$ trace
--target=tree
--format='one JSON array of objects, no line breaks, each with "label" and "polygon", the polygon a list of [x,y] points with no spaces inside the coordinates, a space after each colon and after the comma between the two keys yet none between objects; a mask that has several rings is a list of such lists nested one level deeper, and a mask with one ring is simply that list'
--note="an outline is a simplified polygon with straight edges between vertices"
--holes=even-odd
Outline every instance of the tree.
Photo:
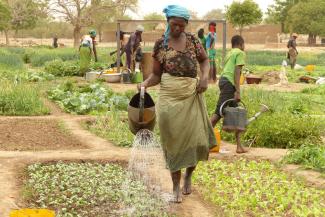
[{"label": "tree", "polygon": [[39,4],[37,3],[33,0],[10,0],[8,2],[11,9],[12,18],[11,23],[11,28],[17,32],[18,30],[23,29],[30,29],[35,27],[37,22],[37,21],[41,15],[43,15],[41,11],[40,12]]},{"label": "tree", "polygon": [[235,27],[240,29],[239,30],[240,35],[241,35],[244,27],[250,25],[260,23],[262,19],[262,12],[258,5],[259,4],[257,4],[251,0],[244,0],[243,2],[239,2],[235,1],[226,9],[226,16],[227,20]]},{"label": "tree", "polygon": [[[165,20],[165,16],[163,14],[159,14],[159,13],[154,12],[146,15],[145,15],[143,19],[146,20]],[[149,30],[154,30],[157,25],[158,24],[145,24],[144,26],[145,30],[151,31]]]},{"label": "tree", "polygon": [[307,1],[302,1],[295,5],[289,10],[287,19],[286,20],[286,24],[290,32],[296,32],[302,34],[309,34],[309,41],[308,39],[309,44],[316,44],[316,36],[325,36],[325,25],[324,27],[325,19],[325,2],[322,0],[305,0]]},{"label": "tree", "polygon": [[[120,4],[119,4],[114,7],[106,7],[114,4],[113,1],[103,0],[92,0],[91,4],[91,8],[95,9],[92,11],[97,11],[97,13],[92,13],[91,17],[92,21],[92,25],[97,29],[99,37],[99,40],[101,43],[102,39],[102,34],[103,28],[106,23],[110,23],[114,22],[118,19],[124,18],[126,10],[130,10],[134,12],[136,11],[137,7],[138,0],[126,0],[120,1]],[[105,7],[105,10],[101,9]],[[98,14],[98,11],[102,11],[100,12]]]},{"label": "tree", "polygon": [[96,24],[96,19],[93,19],[96,14],[104,14],[108,12],[114,12],[118,11],[117,15],[125,13],[126,9],[128,9],[130,4],[131,5],[138,0],[50,0],[50,10],[52,14],[72,24],[74,27],[73,36],[74,34],[74,45],[76,48],[79,44],[81,31],[83,27],[95,26],[107,21],[105,16],[100,18]]},{"label": "tree", "polygon": [[9,9],[8,5],[1,1],[0,2],[0,18],[1,16],[0,23],[0,31],[4,31],[5,32],[6,40],[6,45],[9,45],[9,39],[7,30],[9,29],[11,17],[10,9]]},{"label": "tree", "polygon": [[[3,17],[1,16],[2,29],[5,33],[6,37],[6,44],[9,45],[9,41],[8,32],[10,29],[15,30],[17,35],[18,30],[31,29],[35,27],[37,22],[39,18],[44,18],[46,15],[43,10],[44,4],[41,0],[35,1],[37,0],[7,0],[5,1],[1,1],[1,4],[6,8],[5,10],[7,15]],[[10,15],[8,17],[8,10]]]},{"label": "tree", "polygon": [[266,20],[265,18],[266,23],[268,23],[281,24],[281,28],[283,32],[287,32],[288,30],[285,25],[286,20],[288,15],[289,10],[295,5],[299,3],[302,0],[275,0],[275,3],[272,5],[268,7],[267,16]]},{"label": "tree", "polygon": [[225,18],[225,14],[223,13],[221,9],[212,9],[212,10],[206,13],[203,17],[203,19],[210,20],[214,20],[223,19]]}]

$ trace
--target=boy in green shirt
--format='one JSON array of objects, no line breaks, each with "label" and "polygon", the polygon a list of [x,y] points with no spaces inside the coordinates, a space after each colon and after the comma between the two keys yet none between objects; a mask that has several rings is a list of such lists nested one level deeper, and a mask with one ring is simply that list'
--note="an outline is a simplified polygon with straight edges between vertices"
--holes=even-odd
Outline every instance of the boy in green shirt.
[{"label": "boy in green shirt", "polygon": [[[227,55],[225,61],[225,65],[220,77],[219,84],[220,94],[216,109],[214,114],[211,118],[211,122],[214,128],[218,122],[221,118],[220,113],[220,108],[222,104],[226,101],[230,99],[236,99],[228,104],[228,105],[233,107],[237,107],[237,102],[240,102],[241,98],[240,97],[240,79],[242,68],[245,64],[244,39],[238,35],[234,35],[231,40],[232,45],[232,49]],[[240,132],[235,132],[236,138],[237,148],[236,153],[243,153],[248,152],[241,146],[240,139]]]}]

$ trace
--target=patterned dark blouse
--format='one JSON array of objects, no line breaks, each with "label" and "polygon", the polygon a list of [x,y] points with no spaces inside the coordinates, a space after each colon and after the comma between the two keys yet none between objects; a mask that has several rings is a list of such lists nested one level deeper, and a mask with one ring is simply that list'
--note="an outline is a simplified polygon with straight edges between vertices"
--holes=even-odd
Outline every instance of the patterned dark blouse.
[{"label": "patterned dark blouse", "polygon": [[162,64],[162,73],[168,73],[173,76],[182,77],[187,77],[196,78],[199,70],[199,59],[203,60],[206,58],[206,54],[199,40],[193,35],[189,33],[186,33],[186,47],[184,51],[177,51],[170,47],[165,47],[163,38],[158,39],[155,44],[153,52],[153,58]]}]

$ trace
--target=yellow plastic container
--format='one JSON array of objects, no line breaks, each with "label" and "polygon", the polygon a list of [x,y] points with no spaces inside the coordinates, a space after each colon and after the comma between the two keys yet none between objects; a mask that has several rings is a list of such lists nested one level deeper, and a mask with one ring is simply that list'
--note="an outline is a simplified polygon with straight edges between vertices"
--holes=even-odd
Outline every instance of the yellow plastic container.
[{"label": "yellow plastic container", "polygon": [[306,71],[309,72],[313,72],[315,69],[315,65],[307,65],[305,68]]},{"label": "yellow plastic container", "polygon": [[11,211],[9,217],[55,217],[55,212],[53,210],[43,209],[23,209],[19,210],[15,210]]},{"label": "yellow plastic container", "polygon": [[243,73],[242,73],[240,77],[240,85],[243,85],[245,81],[245,77]]},{"label": "yellow plastic container", "polygon": [[214,128],[214,132],[217,142],[216,146],[210,150],[210,152],[214,152],[219,153],[221,144],[221,136],[219,130],[216,128]]}]

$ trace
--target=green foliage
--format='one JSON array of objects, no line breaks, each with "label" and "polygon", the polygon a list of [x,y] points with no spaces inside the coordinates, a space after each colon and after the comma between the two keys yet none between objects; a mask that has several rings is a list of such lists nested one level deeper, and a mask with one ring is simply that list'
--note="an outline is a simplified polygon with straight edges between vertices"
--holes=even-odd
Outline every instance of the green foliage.
[{"label": "green foliage", "polygon": [[126,118],[123,118],[121,114],[114,110],[110,112],[103,116],[99,116],[96,120],[95,122],[90,123],[86,126],[88,130],[89,130],[97,135],[102,137],[114,143],[115,145],[123,147],[130,147],[132,146],[132,142],[134,138],[133,134],[130,132]]},{"label": "green foliage", "polygon": [[296,4],[302,0],[275,0],[274,4],[270,5],[268,8],[266,22],[269,23],[273,23],[278,24],[278,23],[282,24],[282,27],[284,27],[284,24],[287,18],[289,10]]},{"label": "green foliage", "polygon": [[276,113],[274,114],[268,114],[262,117],[257,121],[252,123],[248,128],[243,137],[247,141],[253,141],[253,146],[265,147],[272,148],[298,148],[306,143],[310,143],[321,144],[321,137],[323,128],[319,121],[311,117],[305,116],[300,116],[287,113]]},{"label": "green foliage", "polygon": [[226,15],[227,20],[236,27],[240,28],[239,29],[240,34],[241,34],[244,27],[252,24],[256,24],[261,22],[262,18],[262,12],[258,5],[258,4],[251,0],[244,0],[243,2],[235,1],[227,8]]},{"label": "green foliage", "polygon": [[[310,0],[306,1],[301,1],[297,4],[292,7],[289,12],[286,21],[287,27],[288,25],[289,30],[299,33],[304,34],[309,34],[315,36],[320,35],[325,36],[325,29],[324,25],[325,21],[325,2],[322,0]],[[314,18],[317,17],[317,19]]]},{"label": "green foliage", "polygon": [[37,22],[41,17],[45,15],[42,10],[43,4],[39,2],[37,2],[33,0],[14,0],[9,2],[9,6],[12,13],[12,18],[10,23],[12,28],[13,29],[17,31],[23,29],[28,29],[32,28],[36,26]]},{"label": "green foliage", "polygon": [[119,110],[126,110],[128,103],[128,98],[122,95],[115,93],[110,89],[105,88],[101,84],[97,83],[93,83],[88,85],[77,87],[70,82],[67,82],[58,86],[54,89],[48,92],[49,98],[55,101],[66,111],[70,113],[83,114],[87,114],[93,112],[106,112],[111,109],[115,108]]},{"label": "green foliage", "polygon": [[16,84],[16,85],[9,81],[2,81],[0,91],[0,115],[40,115],[49,114],[49,109],[45,107],[40,99],[40,95],[38,87],[34,85],[26,84]]},{"label": "green foliage", "polygon": [[9,8],[7,4],[6,4],[2,1],[0,1],[0,18],[1,16],[0,25],[0,31],[2,31],[9,28],[11,17],[11,13]]},{"label": "green foliage", "polygon": [[302,93],[309,94],[324,95],[325,95],[325,85],[321,85],[313,88],[306,88],[301,91]]},{"label": "green foliage", "polygon": [[71,61],[67,61],[63,62],[62,60],[58,59],[51,61],[46,63],[44,68],[46,72],[55,76],[61,76],[59,77],[68,76],[79,75],[80,67],[79,69],[79,64],[76,62]]},{"label": "green foliage", "polygon": [[5,68],[18,69],[22,69],[23,67],[23,62],[21,58],[18,54],[13,54],[4,49],[0,49],[0,68]]},{"label": "green foliage", "polygon": [[213,9],[209,11],[203,16],[203,19],[210,20],[223,19],[225,18],[225,14],[223,13],[222,9]]},{"label": "green foliage", "polygon": [[221,208],[221,216],[289,216],[304,217],[309,216],[322,217],[325,211],[325,191],[306,186],[302,181],[292,178],[285,173],[279,170],[273,165],[266,161],[251,161],[241,159],[230,162],[222,160],[212,160],[206,163],[202,163],[198,164],[196,172],[194,174],[193,180],[199,190],[207,200]]},{"label": "green foliage", "polygon": [[34,82],[48,81],[56,79],[55,78],[55,76],[51,74],[44,72],[34,72],[30,74],[29,73],[28,79],[29,81]]},{"label": "green foliage", "polygon": [[28,59],[32,66],[37,67],[42,66],[47,62],[57,59],[61,59],[63,61],[73,60],[77,60],[78,58],[78,52],[74,49],[69,48],[59,49],[48,49],[44,48],[42,49],[26,49],[26,51],[25,55],[27,55],[28,56],[23,59]]},{"label": "green foliage", "polygon": [[[35,164],[28,166],[26,173],[27,177],[24,184],[24,198],[30,207],[42,207],[56,210],[56,217],[63,217],[75,216],[86,217],[113,216],[119,217],[127,216],[127,208],[132,207],[134,210],[134,216],[140,216],[165,217],[169,216],[164,207],[163,202],[149,193],[149,189],[141,182],[130,178],[127,173],[120,165],[109,163],[104,164],[94,163],[67,163],[60,162],[53,164]],[[127,187],[127,193],[133,196],[126,199],[125,193]]]},{"label": "green foliage", "polygon": [[300,149],[291,150],[288,155],[284,157],[283,161],[284,163],[295,164],[303,165],[305,168],[310,169],[314,169],[318,170],[323,173],[325,173],[325,147],[323,146],[308,145],[304,145],[299,148]]}]

